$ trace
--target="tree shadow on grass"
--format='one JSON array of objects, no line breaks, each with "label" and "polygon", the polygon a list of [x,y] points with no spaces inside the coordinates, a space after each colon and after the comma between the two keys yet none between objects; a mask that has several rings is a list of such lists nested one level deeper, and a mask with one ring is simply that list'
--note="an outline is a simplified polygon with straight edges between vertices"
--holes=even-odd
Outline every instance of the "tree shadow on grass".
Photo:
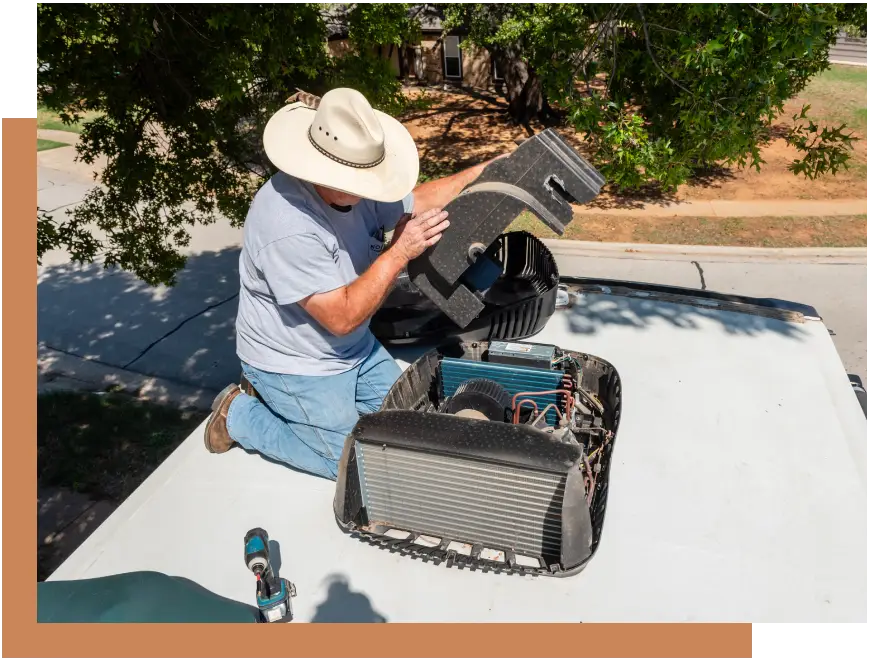
[{"label": "tree shadow on grass", "polygon": [[413,123],[411,129],[414,134],[421,161],[421,181],[450,175],[516,148],[513,139],[526,136],[522,127],[512,125],[507,114],[507,104],[493,95],[484,92],[465,90],[452,90],[448,96],[435,93],[433,106],[424,111],[409,113],[401,118],[404,123]]},{"label": "tree shadow on grass", "polygon": [[[639,210],[649,206],[669,207],[681,201],[676,191],[667,191],[655,185],[649,185],[633,191],[617,191],[613,185],[607,185],[600,196],[583,206],[580,210],[587,209],[616,210]],[[717,165],[713,165],[696,169],[686,184],[696,188],[721,188],[724,183],[735,179],[731,168]]]},{"label": "tree shadow on grass", "polygon": [[202,414],[142,401],[121,393],[99,395],[80,392],[58,392],[39,396],[37,403],[37,472],[39,484],[44,487],[59,487],[86,494],[92,498],[121,502],[131,494],[140,484],[201,422]]},{"label": "tree shadow on grass", "polygon": [[732,169],[729,167],[717,165],[710,165],[704,167],[698,168],[694,171],[688,182],[691,186],[707,188],[720,188],[724,182],[731,181],[735,179]]},{"label": "tree shadow on grass", "polygon": [[606,186],[598,197],[579,207],[580,214],[592,210],[633,210],[642,209],[650,205],[666,207],[676,203],[680,200],[675,193],[665,191],[653,186],[646,187],[640,190],[623,192],[618,191],[612,186]]}]

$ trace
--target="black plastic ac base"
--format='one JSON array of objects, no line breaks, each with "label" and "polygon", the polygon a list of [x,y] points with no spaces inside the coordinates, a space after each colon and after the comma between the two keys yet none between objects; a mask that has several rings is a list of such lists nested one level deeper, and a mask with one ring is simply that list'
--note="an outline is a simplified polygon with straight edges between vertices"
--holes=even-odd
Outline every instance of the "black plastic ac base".
[{"label": "black plastic ac base", "polygon": [[409,277],[417,289],[423,294],[458,327],[466,328],[484,311],[486,304],[469,272],[479,258],[523,211],[529,211],[560,236],[573,217],[572,202],[585,203],[597,196],[605,182],[602,176],[555,131],[548,129],[525,141],[509,157],[493,162],[445,208],[449,213],[451,225],[438,242],[408,266]]},{"label": "black plastic ac base", "polygon": [[504,340],[520,340],[533,336],[541,330],[555,311],[559,274],[554,257],[544,244],[530,233],[520,231],[501,234],[486,253],[502,267],[502,274],[483,296],[484,310],[464,328],[457,325],[404,276],[371,321],[370,327],[374,335],[384,344],[442,343],[446,338],[456,338],[464,342]]}]

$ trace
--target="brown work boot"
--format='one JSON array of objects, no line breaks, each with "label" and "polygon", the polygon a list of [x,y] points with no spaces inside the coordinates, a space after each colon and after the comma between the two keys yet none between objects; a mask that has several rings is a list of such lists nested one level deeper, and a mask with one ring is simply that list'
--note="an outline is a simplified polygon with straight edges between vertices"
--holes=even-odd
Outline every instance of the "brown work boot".
[{"label": "brown work boot", "polygon": [[224,389],[215,399],[212,405],[212,412],[206,427],[204,437],[206,448],[213,453],[223,453],[229,450],[234,442],[230,436],[227,427],[227,416],[232,400],[242,392],[238,385],[232,384]]},{"label": "brown work boot", "polygon": [[242,374],[240,382],[240,387],[243,392],[248,395],[254,397],[258,399],[262,402],[262,398],[247,378]]}]

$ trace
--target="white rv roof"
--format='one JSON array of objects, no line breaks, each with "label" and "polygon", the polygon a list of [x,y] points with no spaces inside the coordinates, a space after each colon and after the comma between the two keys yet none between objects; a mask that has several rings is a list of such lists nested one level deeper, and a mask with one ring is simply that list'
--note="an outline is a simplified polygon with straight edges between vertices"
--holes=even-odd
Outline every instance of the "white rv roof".
[{"label": "white rv roof", "polygon": [[[801,323],[645,298],[585,293],[573,309],[558,311],[534,340],[599,356],[614,365],[623,380],[623,411],[615,443],[601,544],[585,570],[571,578],[524,577],[437,566],[374,547],[344,534],[333,520],[333,483],[303,474],[237,449],[223,455],[209,455],[202,443],[203,425],[56,571],[51,580],[86,578],[147,569],[189,578],[219,595],[254,604],[254,581],[243,563],[243,536],[251,527],[263,527],[280,546],[280,573],[298,586],[294,606],[297,621],[484,622],[699,621],[866,621],[866,423],[824,324],[814,319]],[[420,351],[406,349],[396,354],[409,360]]]}]

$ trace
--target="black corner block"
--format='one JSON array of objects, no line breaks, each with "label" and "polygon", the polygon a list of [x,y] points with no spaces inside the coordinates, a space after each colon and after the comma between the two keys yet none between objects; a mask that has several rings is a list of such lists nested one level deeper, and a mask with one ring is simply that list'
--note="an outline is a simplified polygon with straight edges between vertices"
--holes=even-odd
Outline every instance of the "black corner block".
[{"label": "black corner block", "polygon": [[525,141],[509,156],[492,163],[445,208],[449,212],[450,226],[437,244],[409,264],[408,273],[413,284],[462,329],[468,326],[485,307],[477,288],[480,280],[476,269],[469,271],[521,212],[528,210],[560,236],[573,216],[571,202],[584,203],[596,198],[605,182],[602,176],[555,131],[548,129]]}]

